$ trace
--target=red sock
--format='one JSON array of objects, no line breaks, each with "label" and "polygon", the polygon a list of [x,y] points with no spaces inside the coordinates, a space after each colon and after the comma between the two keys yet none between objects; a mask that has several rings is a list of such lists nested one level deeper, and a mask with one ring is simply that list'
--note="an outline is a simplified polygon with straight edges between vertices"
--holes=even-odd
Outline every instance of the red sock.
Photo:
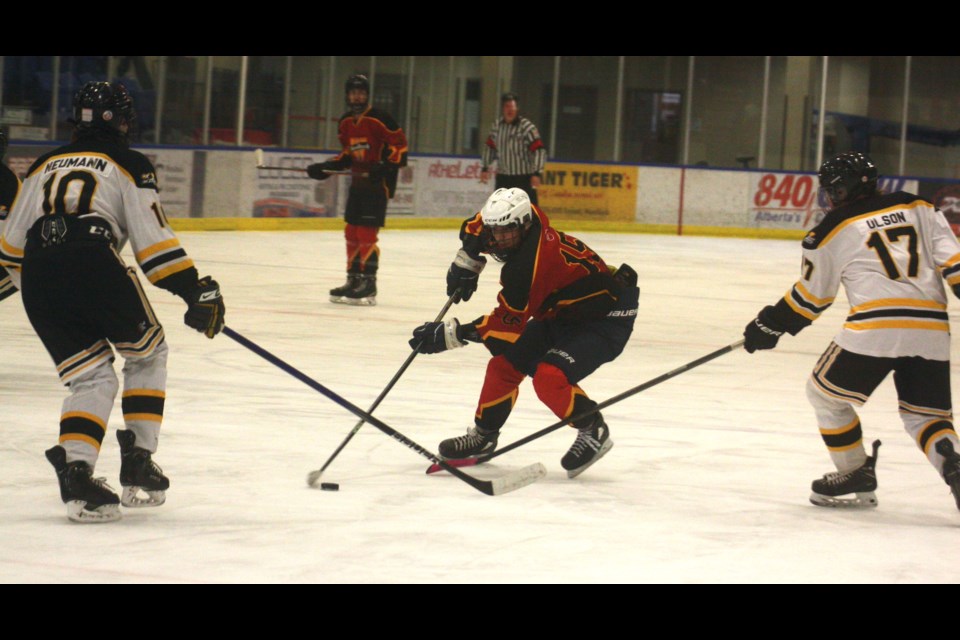
[{"label": "red sock", "polygon": [[517,399],[519,383],[526,377],[519,372],[502,355],[491,358],[488,364],[486,374],[475,416],[476,425],[486,431],[498,431],[506,421]]}]

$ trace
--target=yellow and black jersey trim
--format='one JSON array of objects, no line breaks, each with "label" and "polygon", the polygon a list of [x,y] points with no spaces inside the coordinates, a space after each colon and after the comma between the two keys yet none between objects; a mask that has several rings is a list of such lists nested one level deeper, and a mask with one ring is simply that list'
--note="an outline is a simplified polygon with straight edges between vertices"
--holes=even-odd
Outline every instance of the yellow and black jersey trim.
[{"label": "yellow and black jersey trim", "polygon": [[854,331],[863,331],[883,329],[907,329],[949,332],[949,318],[944,304],[928,300],[900,299],[880,299],[852,307],[843,328]]},{"label": "yellow and black jersey trim", "polygon": [[6,237],[0,237],[0,265],[17,269],[21,267],[24,255],[24,249],[13,246],[7,242]]},{"label": "yellow and black jersey trim", "polygon": [[136,254],[137,261],[146,276],[151,283],[155,284],[164,278],[194,266],[193,262],[187,255],[175,237],[147,247]]},{"label": "yellow and black jersey trim", "polygon": [[949,259],[940,267],[942,277],[946,279],[948,284],[952,286],[960,283],[960,254],[956,254]]},{"label": "yellow and black jersey trim", "polygon": [[803,247],[807,249],[816,249],[826,244],[840,232],[851,224],[863,219],[896,211],[918,208],[924,208],[935,209],[934,205],[928,201],[915,195],[904,192],[896,192],[891,194],[879,195],[855,201],[832,210],[824,217],[823,221],[811,230],[803,240]]},{"label": "yellow and black jersey trim", "polygon": [[113,349],[106,340],[100,340],[88,348],[72,356],[57,364],[57,370],[62,382],[66,384],[81,374],[105,363],[112,363],[114,359]]},{"label": "yellow and black jersey trim", "polygon": [[810,321],[814,321],[827,309],[831,306],[836,298],[820,298],[814,295],[804,286],[802,282],[798,282],[784,295],[784,300],[791,310]]},{"label": "yellow and black jersey trim", "polygon": [[107,141],[91,139],[81,139],[59,148],[39,157],[31,166],[27,173],[28,178],[46,167],[48,163],[56,160],[83,156],[90,157],[110,162],[123,175],[138,187],[158,190],[155,168],[146,156],[139,152]]}]

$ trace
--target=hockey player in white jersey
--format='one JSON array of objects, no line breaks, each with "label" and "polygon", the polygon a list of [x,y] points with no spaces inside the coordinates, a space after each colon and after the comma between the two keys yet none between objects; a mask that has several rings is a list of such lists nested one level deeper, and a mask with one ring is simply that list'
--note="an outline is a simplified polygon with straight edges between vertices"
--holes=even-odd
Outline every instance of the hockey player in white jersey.
[{"label": "hockey player in white jersey", "polygon": [[928,201],[907,192],[884,194],[877,192],[878,171],[872,160],[862,153],[846,152],[825,161],[819,169],[820,186],[832,206],[822,221],[803,239],[803,258],[800,278],[775,305],[767,306],[744,328],[745,348],[748,352],[774,348],[784,331],[794,335],[817,319],[832,303],[842,283],[851,308],[841,330],[818,361],[807,384],[807,396],[814,409],[823,440],[837,469],[812,483],[811,503],[820,506],[875,507],[877,440],[869,457],[864,449],[861,423],[854,408],[864,404],[884,378],[892,371],[899,401],[899,414],[907,432],[944,479],[960,507],[960,444],[953,425],[949,369],[950,339],[944,279],[960,298],[960,244],[940,211]]},{"label": "hockey player in white jersey", "polygon": [[[124,264],[119,253],[129,239],[137,262],[151,283],[183,298],[187,305],[186,324],[212,338],[224,327],[224,307],[218,284],[209,277],[201,278],[167,222],[160,204],[155,169],[144,155],[128,148],[128,138],[136,118],[132,98],[121,83],[88,82],[75,94],[73,104],[74,141],[40,157],[29,169],[0,239],[0,261],[19,283],[28,318],[55,363],[61,382],[70,389],[61,411],[59,443],[45,452],[57,475],[69,519],[86,523],[120,519],[119,502],[128,507],[157,506],[164,502],[169,480],[151,458],[157,449],[165,398],[167,346],[163,331],[140,284],[135,269]],[[122,407],[125,429],[116,431],[120,446],[122,498],[93,473],[120,382],[113,368],[114,349],[124,358]]]}]

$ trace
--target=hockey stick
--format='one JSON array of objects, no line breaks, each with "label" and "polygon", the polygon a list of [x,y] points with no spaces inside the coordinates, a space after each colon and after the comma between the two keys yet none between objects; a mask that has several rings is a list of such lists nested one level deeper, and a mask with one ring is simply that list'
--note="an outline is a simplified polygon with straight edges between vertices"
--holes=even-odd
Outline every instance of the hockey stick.
[{"label": "hockey stick", "polygon": [[225,325],[222,332],[232,339],[356,415],[407,447],[422,455],[479,491],[487,495],[500,495],[531,484],[546,474],[546,469],[540,462],[499,477],[491,481],[480,480],[457,469],[423,447],[378,419],[343,398],[300,371]]},{"label": "hockey stick", "polygon": [[[599,403],[596,407],[564,419],[512,443],[507,446],[481,458],[467,458],[459,460],[449,460],[445,461],[451,466],[462,467],[473,466],[490,460],[550,433],[577,420],[587,417],[605,408],[701,365],[739,348],[745,343],[742,339],[698,359],[688,363]],[[428,468],[426,473],[432,474],[445,468],[435,464]]]},{"label": "hockey stick", "polygon": [[[313,488],[324,472],[338,455],[358,432],[366,420],[362,417],[320,469],[308,472],[307,484]],[[372,414],[420,352],[421,342],[410,354],[401,367],[366,412]],[[453,304],[459,289],[447,301],[436,318],[434,322],[440,322]]]},{"label": "hockey stick", "polygon": [[[307,168],[293,167],[269,166],[264,164],[265,160],[263,150],[258,148],[254,151],[256,160],[256,165],[257,169],[268,170],[290,171],[306,173]],[[332,175],[354,175],[352,171],[348,170],[342,171],[325,171],[325,173]],[[355,174],[361,177],[369,177],[367,172]]]}]

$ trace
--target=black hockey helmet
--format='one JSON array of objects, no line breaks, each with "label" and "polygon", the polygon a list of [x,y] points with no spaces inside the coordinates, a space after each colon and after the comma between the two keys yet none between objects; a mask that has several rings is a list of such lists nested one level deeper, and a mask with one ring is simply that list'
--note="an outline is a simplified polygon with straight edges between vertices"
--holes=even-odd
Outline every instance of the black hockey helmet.
[{"label": "black hockey helmet", "polygon": [[7,149],[8,143],[8,139],[6,131],[2,128],[0,128],[0,160],[2,160],[4,156]]},{"label": "black hockey helmet", "polygon": [[824,162],[818,171],[820,187],[830,200],[832,206],[836,207],[851,201],[876,194],[878,179],[878,172],[875,164],[867,155],[859,152],[843,152]]},{"label": "black hockey helmet", "polygon": [[132,97],[124,85],[116,82],[90,81],[83,85],[75,94],[73,100],[73,123],[79,135],[88,132],[104,132],[118,137],[125,143],[132,134],[136,123],[136,113]]},{"label": "black hockey helmet", "polygon": [[[366,109],[369,101],[370,85],[369,79],[364,75],[360,74],[350,75],[345,84],[345,97],[348,108],[355,114],[360,114]],[[365,92],[367,97],[361,102],[351,102],[349,93],[353,90],[361,90]]]}]

